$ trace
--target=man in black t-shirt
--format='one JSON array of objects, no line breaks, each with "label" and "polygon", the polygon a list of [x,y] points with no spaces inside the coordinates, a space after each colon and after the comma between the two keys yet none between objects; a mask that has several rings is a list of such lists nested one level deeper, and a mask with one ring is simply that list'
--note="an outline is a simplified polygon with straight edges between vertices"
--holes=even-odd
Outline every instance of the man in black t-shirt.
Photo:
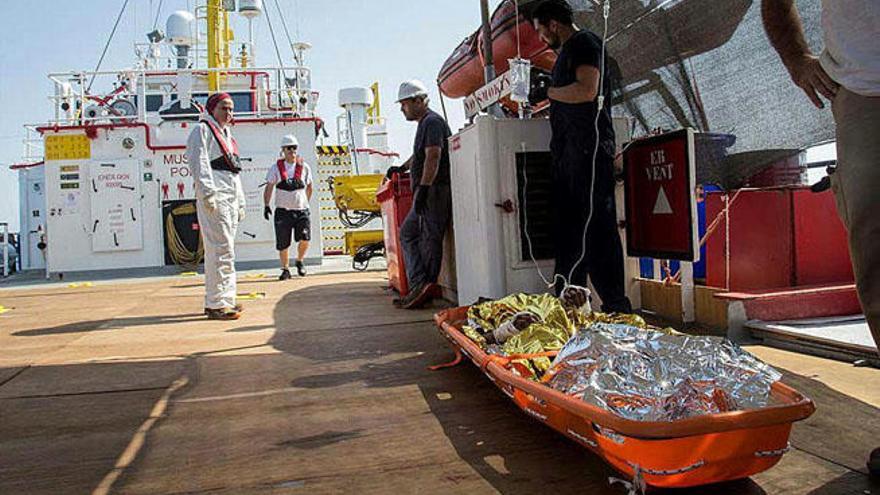
[{"label": "man in black t-shirt", "polygon": [[[547,93],[551,103],[550,116],[552,135],[550,146],[553,162],[553,193],[555,212],[554,240],[556,247],[556,293],[560,293],[564,287],[563,277],[572,285],[586,286],[588,274],[603,303],[602,310],[608,312],[631,312],[632,308],[624,289],[623,255],[617,223],[614,190],[615,186],[613,169],[615,141],[609,107],[610,103],[609,78],[601,76],[606,63],[601,39],[589,30],[579,30],[573,23],[572,9],[566,0],[546,0],[532,11],[532,22],[542,40],[558,53],[552,76],[553,82]],[[592,211],[584,250],[584,231]]]},{"label": "man in black t-shirt", "polygon": [[412,80],[401,84],[398,96],[398,102],[407,120],[419,122],[412,155],[401,167],[389,171],[410,169],[413,192],[413,206],[401,226],[400,235],[409,289],[408,295],[397,303],[407,309],[420,308],[440,292],[437,283],[441,268],[443,240],[451,215],[450,165],[447,140],[452,134],[445,120],[428,107],[427,89],[420,81]]}]

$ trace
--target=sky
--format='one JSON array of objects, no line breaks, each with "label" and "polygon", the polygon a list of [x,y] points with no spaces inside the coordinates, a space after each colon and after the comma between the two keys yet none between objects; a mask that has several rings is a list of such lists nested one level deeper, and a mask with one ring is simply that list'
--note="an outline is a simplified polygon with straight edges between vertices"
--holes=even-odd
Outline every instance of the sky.
[{"label": "sky", "polygon": [[[313,73],[313,88],[321,92],[318,113],[328,124],[332,137],[327,143],[335,142],[335,118],[341,111],[337,104],[338,89],[380,83],[382,113],[387,119],[391,149],[406,157],[410,153],[416,125],[405,121],[394,102],[398,85],[403,80],[417,78],[429,84],[433,109],[440,111],[439,96],[434,81],[441,65],[457,45],[480,25],[479,0],[445,0],[440,2],[419,0],[277,0],[283,11],[292,37],[313,44],[305,59]],[[7,167],[22,160],[23,125],[46,121],[53,113],[47,97],[55,90],[46,75],[51,72],[94,70],[124,0],[30,0],[26,2],[4,1],[4,14],[0,18],[0,194],[0,222],[10,222],[12,232],[18,230],[18,175]],[[186,10],[193,0],[130,0],[102,65],[102,70],[122,69],[135,64],[133,43],[147,40],[145,34],[152,30],[156,10],[162,2],[158,26],[164,29],[165,19],[175,10]],[[258,65],[278,65],[265,15],[255,21]],[[270,14],[285,65],[294,65],[293,60],[274,0],[263,0],[265,10]],[[462,126],[464,119],[461,100],[447,100],[446,105],[453,133]],[[247,23],[234,15],[233,26],[239,38],[247,38]],[[501,0],[490,0],[493,10]]]}]

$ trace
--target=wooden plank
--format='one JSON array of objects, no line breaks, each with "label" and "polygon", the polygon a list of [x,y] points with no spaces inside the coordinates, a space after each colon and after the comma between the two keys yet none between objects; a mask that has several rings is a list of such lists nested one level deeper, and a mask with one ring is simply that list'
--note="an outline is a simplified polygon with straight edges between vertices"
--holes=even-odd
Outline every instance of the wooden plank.
[{"label": "wooden plank", "polygon": [[714,297],[714,294],[723,292],[723,289],[714,288],[703,286],[697,286],[695,290],[696,318],[698,323],[718,332],[711,332],[720,336],[726,335],[726,331],[728,324],[728,302]]},{"label": "wooden plank", "polygon": [[682,309],[681,298],[681,287],[677,284],[667,285],[660,281],[640,279],[640,288],[642,300],[642,308],[655,313],[673,322],[681,322]]}]

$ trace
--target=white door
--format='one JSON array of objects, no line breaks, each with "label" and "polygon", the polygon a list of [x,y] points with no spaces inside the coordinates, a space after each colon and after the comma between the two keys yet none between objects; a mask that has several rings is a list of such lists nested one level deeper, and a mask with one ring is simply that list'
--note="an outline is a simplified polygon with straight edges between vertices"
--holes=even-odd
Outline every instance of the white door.
[{"label": "white door", "polygon": [[143,249],[143,222],[141,210],[141,185],[139,160],[94,161],[89,164],[89,191],[91,208],[92,251],[97,252],[109,252],[139,250]]},{"label": "white door", "polygon": [[[246,244],[259,243],[274,243],[274,225],[272,221],[266,221],[263,216],[263,197],[266,175],[270,166],[274,166],[277,160],[277,155],[269,154],[257,154],[242,158],[242,171],[240,176],[245,194],[247,208],[245,219],[238,227],[236,243]],[[271,207],[274,211],[274,199]]]},{"label": "white door", "polygon": [[502,196],[503,201],[510,201],[511,211],[502,216],[505,245],[507,293],[519,292],[538,293],[547,292],[547,285],[553,283],[554,255],[552,232],[552,162],[548,148],[550,137],[549,122],[543,119],[505,120],[499,122],[498,133],[498,156]]},{"label": "white door", "polygon": [[27,266],[23,266],[24,269],[41,269],[45,268],[45,260],[43,252],[37,247],[42,239],[46,229],[45,208],[45,197],[44,192],[45,184],[43,178],[27,180],[27,199],[26,203],[29,211],[26,212],[27,220],[26,225],[22,226],[22,233],[26,233],[28,237],[28,241]]}]

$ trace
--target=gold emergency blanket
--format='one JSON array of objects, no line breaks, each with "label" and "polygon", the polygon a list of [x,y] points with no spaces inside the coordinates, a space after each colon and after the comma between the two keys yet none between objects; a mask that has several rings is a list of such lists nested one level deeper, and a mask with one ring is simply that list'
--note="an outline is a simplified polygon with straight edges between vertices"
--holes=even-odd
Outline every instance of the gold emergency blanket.
[{"label": "gold emergency blanket", "polygon": [[[468,320],[462,331],[472,340],[488,353],[497,355],[534,354],[561,349],[575,333],[580,328],[588,327],[594,323],[614,323],[625,324],[641,328],[649,328],[643,319],[636,315],[607,314],[595,312],[584,313],[580,309],[564,305],[560,299],[550,294],[514,294],[495,301],[491,301],[471,306],[468,312]],[[509,339],[502,345],[488,344],[485,336],[521,312],[530,312],[540,319]],[[519,361],[539,377],[551,366],[551,359],[543,357]]]}]

